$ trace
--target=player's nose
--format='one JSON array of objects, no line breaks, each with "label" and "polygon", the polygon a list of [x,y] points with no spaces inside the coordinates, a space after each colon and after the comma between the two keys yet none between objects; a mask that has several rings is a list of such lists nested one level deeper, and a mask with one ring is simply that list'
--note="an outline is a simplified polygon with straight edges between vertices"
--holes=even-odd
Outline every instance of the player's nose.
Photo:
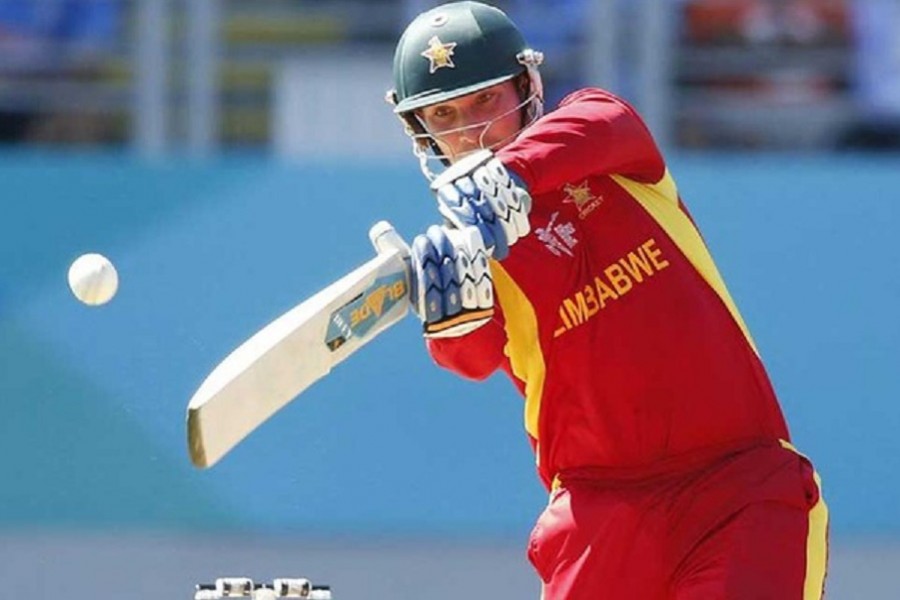
[{"label": "player's nose", "polygon": [[481,134],[484,129],[469,129],[459,133],[454,143],[456,154],[469,153],[481,148]]},{"label": "player's nose", "polygon": [[456,146],[457,147],[457,151],[461,153],[466,152],[470,152],[478,148],[478,143],[474,136],[467,134],[463,134],[458,138]]}]

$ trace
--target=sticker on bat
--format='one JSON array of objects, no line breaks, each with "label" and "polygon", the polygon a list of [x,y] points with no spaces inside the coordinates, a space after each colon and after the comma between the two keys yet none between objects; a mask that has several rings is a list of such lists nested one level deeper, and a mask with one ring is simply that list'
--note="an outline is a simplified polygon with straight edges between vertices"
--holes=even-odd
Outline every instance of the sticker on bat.
[{"label": "sticker on bat", "polygon": [[355,336],[363,336],[377,323],[380,317],[391,309],[399,301],[403,301],[406,293],[406,282],[403,273],[398,273],[390,276],[379,278],[366,290],[346,304],[334,311],[330,317],[325,342],[328,348],[333,351],[339,348],[350,339]]}]

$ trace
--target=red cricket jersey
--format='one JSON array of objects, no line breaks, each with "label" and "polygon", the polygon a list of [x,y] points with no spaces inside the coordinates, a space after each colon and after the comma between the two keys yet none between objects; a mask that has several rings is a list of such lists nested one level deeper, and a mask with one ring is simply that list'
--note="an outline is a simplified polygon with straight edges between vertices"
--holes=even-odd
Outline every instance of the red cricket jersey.
[{"label": "red cricket jersey", "polygon": [[587,89],[574,93],[498,153],[500,160],[524,180],[533,196],[532,233],[516,243],[503,263],[491,263],[499,309],[493,322],[461,338],[429,340],[429,350],[437,363],[469,378],[482,379],[502,367],[525,396],[525,427],[535,448],[540,475],[547,486],[559,474],[588,467],[617,476],[632,477],[715,458],[735,448],[763,440],[788,439],[788,431],[774,393],[750,335],[681,199],[662,157],[643,121],[626,102],[603,90]]}]

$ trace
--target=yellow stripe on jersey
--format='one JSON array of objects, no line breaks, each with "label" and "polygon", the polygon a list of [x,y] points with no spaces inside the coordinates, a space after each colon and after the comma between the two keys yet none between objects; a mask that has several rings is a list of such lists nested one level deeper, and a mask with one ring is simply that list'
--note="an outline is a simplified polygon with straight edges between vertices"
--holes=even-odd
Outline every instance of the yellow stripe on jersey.
[{"label": "yellow stripe on jersey", "polygon": [[[814,479],[819,492],[818,501],[809,511],[806,556],[806,571],[803,600],[819,600],[823,599],[825,579],[827,568],[827,557],[828,551],[827,538],[829,515],[827,506],[823,499],[821,479],[817,471],[813,471]],[[801,453],[790,443],[779,439],[781,446],[801,456],[805,456]]]},{"label": "yellow stripe on jersey", "polygon": [[515,376],[525,383],[525,429],[534,439],[538,441],[538,420],[545,377],[545,363],[539,340],[537,319],[534,308],[522,290],[499,262],[492,260],[490,266],[499,302],[505,317],[507,344],[504,350],[510,361],[511,368]]},{"label": "yellow stripe on jersey", "polygon": [[662,179],[654,184],[644,184],[615,174],[611,178],[628,192],[662,228],[721,299],[744,334],[750,346],[758,354],[754,341],[727,289],[721,276],[699,232],[684,211],[679,207],[677,188],[673,178],[667,169]]},{"label": "yellow stripe on jersey", "polygon": [[809,512],[809,527],[807,541],[807,562],[806,577],[804,587],[804,600],[820,600],[823,596],[827,565],[827,535],[829,515],[827,506],[821,496],[822,486],[820,476],[815,472],[814,477],[820,493],[819,499],[814,507]]}]

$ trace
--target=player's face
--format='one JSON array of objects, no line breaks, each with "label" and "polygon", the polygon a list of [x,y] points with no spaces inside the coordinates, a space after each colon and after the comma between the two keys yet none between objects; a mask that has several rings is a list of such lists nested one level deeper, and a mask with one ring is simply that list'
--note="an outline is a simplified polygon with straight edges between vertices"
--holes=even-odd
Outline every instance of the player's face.
[{"label": "player's face", "polygon": [[438,145],[443,154],[453,163],[464,155],[482,148],[497,149],[512,141],[522,127],[521,100],[514,80],[510,80],[471,94],[425,107],[419,111],[419,117]]}]

